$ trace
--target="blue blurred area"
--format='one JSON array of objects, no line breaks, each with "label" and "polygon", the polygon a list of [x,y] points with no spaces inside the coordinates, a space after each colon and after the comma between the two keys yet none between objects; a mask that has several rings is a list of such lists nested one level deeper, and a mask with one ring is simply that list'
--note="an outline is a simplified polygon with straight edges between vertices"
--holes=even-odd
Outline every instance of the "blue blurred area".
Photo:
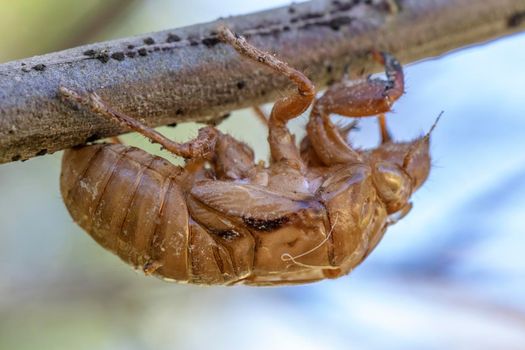
[{"label": "blue blurred area", "polygon": [[[60,154],[0,166],[0,349],[93,349],[233,349],[237,348],[258,349],[525,349],[525,179],[525,68],[525,33],[449,54],[443,57],[406,66],[407,92],[396,105],[388,120],[394,136],[399,139],[411,139],[427,131],[442,110],[444,114],[432,136],[433,167],[429,181],[414,197],[414,209],[407,217],[391,228],[374,253],[348,277],[305,286],[277,288],[206,288],[165,283],[133,272],[116,258],[101,249],[71,221],[61,201],[58,186]],[[255,122],[249,111],[235,112],[220,128],[256,146],[258,157],[266,157],[265,130]],[[278,2],[260,2],[253,4],[230,1],[224,14],[225,5],[213,5],[217,12],[201,17],[193,13],[195,21],[210,20],[218,16],[276,6]],[[367,120],[350,136],[357,145],[370,145],[378,139],[376,121]],[[158,10],[153,2],[145,4],[144,17]],[[305,117],[291,125],[299,133],[304,126]],[[187,136],[188,130],[176,128],[177,137]],[[163,14],[156,25],[163,26],[169,15]],[[170,9],[181,6],[172,0]]]}]

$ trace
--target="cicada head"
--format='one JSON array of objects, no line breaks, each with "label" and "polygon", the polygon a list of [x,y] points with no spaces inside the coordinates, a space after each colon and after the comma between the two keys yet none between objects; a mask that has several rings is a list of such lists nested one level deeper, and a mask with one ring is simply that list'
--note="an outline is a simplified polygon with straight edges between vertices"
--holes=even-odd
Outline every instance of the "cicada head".
[{"label": "cicada head", "polygon": [[430,148],[430,135],[435,126],[435,123],[430,131],[425,135],[408,142],[399,142],[389,141],[382,144],[376,148],[363,152],[373,170],[373,176],[375,185],[381,198],[386,205],[389,213],[395,212],[403,207],[408,203],[410,195],[420,187],[421,187],[428,177],[431,165]]}]

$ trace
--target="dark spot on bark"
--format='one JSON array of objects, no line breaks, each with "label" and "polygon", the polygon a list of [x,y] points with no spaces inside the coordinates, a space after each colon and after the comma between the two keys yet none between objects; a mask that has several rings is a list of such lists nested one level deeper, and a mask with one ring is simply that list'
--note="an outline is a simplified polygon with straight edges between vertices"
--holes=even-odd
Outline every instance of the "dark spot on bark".
[{"label": "dark spot on bark", "polygon": [[176,110],[176,115],[181,115],[185,112],[183,110],[179,108],[179,109]]},{"label": "dark spot on bark", "polygon": [[307,29],[312,27],[316,25],[322,25],[324,24],[316,23],[307,23],[303,24],[300,28],[301,29]]},{"label": "dark spot on bark", "polygon": [[341,11],[347,11],[349,10],[358,3],[360,2],[358,1],[354,1],[343,3],[342,3],[339,1],[336,0],[332,2],[333,6],[337,9],[336,10],[331,12],[333,13]]},{"label": "dark spot on bark", "polygon": [[296,10],[294,7],[290,6],[288,9],[288,13],[293,14],[297,11]]},{"label": "dark spot on bark", "polygon": [[47,154],[48,150],[46,149],[42,149],[35,154],[37,156],[42,156],[46,154]]},{"label": "dark spot on bark", "polygon": [[336,31],[340,29],[341,26],[347,25],[351,23],[352,21],[353,20],[349,17],[345,17],[347,16],[343,17],[338,17],[334,18],[327,23],[328,26],[332,29]]},{"label": "dark spot on bark", "polygon": [[95,58],[99,60],[99,61],[103,63],[107,63],[110,59],[110,57],[107,51],[105,50],[103,50],[99,52],[95,55]]},{"label": "dark spot on bark", "polygon": [[170,43],[175,42],[177,42],[181,40],[181,39],[178,35],[170,33],[169,32],[166,42]]},{"label": "dark spot on bark", "polygon": [[122,52],[116,52],[112,54],[111,57],[112,58],[118,61],[123,61],[125,58],[125,54]]},{"label": "dark spot on bark", "polygon": [[237,232],[233,230],[221,230],[219,231],[214,231],[215,234],[222,239],[226,240],[227,241],[232,241],[240,237],[241,235]]},{"label": "dark spot on bark", "polygon": [[328,64],[326,67],[326,72],[329,74],[331,74],[333,69],[332,65]]},{"label": "dark spot on bark", "polygon": [[246,85],[246,83],[245,82],[241,80],[242,81],[237,82],[237,84],[236,85],[239,90],[242,90]]},{"label": "dark spot on bark", "polygon": [[258,219],[254,218],[247,217],[243,218],[243,222],[248,226],[257,230],[262,231],[272,231],[277,229],[281,227],[281,226],[289,221],[289,218],[285,216],[279,218],[271,220]]},{"label": "dark spot on bark", "polygon": [[85,142],[88,143],[90,143],[100,138],[100,135],[99,135],[95,133],[95,134],[92,135],[87,138]]},{"label": "dark spot on bark", "polygon": [[126,47],[130,50],[132,50],[136,47],[134,45],[130,44]]},{"label": "dark spot on bark", "polygon": [[94,59],[97,59],[103,63],[107,63],[109,61],[110,57],[110,56],[107,50],[98,50],[90,49],[88,50],[87,50],[83,53],[84,55]]},{"label": "dark spot on bark", "polygon": [[144,48],[142,48],[138,50],[138,54],[141,56],[147,56],[148,53],[146,49]]},{"label": "dark spot on bark", "polygon": [[44,64],[38,64],[34,66],[31,68],[37,71],[44,71],[46,69],[46,65]]},{"label": "dark spot on bark", "polygon": [[291,28],[289,26],[285,25],[286,26],[283,26],[282,30],[285,31],[289,31]]},{"label": "dark spot on bark", "polygon": [[132,51],[130,51],[126,53],[126,56],[132,58],[134,58],[136,56],[136,52]]},{"label": "dark spot on bark", "polygon": [[219,39],[216,37],[207,37],[209,38],[204,38],[201,42],[207,47],[212,47],[220,43],[220,39]]},{"label": "dark spot on bark", "polygon": [[311,13],[306,13],[296,17],[290,19],[291,24],[292,23],[295,23],[299,21],[304,21],[316,19],[321,18],[325,16],[325,13],[321,12],[309,12]]},{"label": "dark spot on bark", "polygon": [[259,35],[264,36],[273,35],[271,36],[278,37],[281,32],[282,31],[278,28],[274,28],[274,29],[269,30],[271,31],[263,32],[259,33]]},{"label": "dark spot on bark", "polygon": [[301,20],[306,20],[315,19],[319,18],[324,17],[325,14],[322,12],[313,12],[311,13],[307,13],[302,15],[298,17]]},{"label": "dark spot on bark", "polygon": [[14,130],[10,130],[9,129],[8,134],[13,134],[14,132]]},{"label": "dark spot on bark", "polygon": [[340,16],[342,17],[337,17],[330,20],[319,21],[307,23],[303,24],[300,28],[305,29],[314,26],[327,26],[331,28],[332,30],[337,31],[343,26],[350,24],[352,21],[351,17],[345,16]]},{"label": "dark spot on bark", "polygon": [[158,47],[154,47],[153,51],[154,50],[156,52],[160,51],[160,48]]},{"label": "dark spot on bark", "polygon": [[143,40],[144,44],[148,45],[152,45],[155,44],[155,40],[153,38],[149,37],[148,37]]},{"label": "dark spot on bark", "polygon": [[95,56],[97,52],[95,50],[91,49],[85,51],[82,53],[86,56],[93,57]]},{"label": "dark spot on bark", "polygon": [[191,46],[195,46],[199,45],[199,42],[197,40],[193,39],[189,39],[190,45]]},{"label": "dark spot on bark", "polygon": [[523,12],[518,12],[510,16],[507,21],[507,26],[510,28],[512,28],[520,26],[525,20],[525,11]]},{"label": "dark spot on bark", "polygon": [[20,155],[16,155],[12,157],[11,160],[14,161],[19,161],[22,157]]}]

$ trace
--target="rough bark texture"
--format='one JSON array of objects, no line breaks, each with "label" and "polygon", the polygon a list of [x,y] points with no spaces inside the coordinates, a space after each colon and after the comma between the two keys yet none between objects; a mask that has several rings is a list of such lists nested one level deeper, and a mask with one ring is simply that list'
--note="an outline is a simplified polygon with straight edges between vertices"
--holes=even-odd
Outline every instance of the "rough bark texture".
[{"label": "rough bark texture", "polygon": [[0,65],[0,163],[26,159],[120,133],[124,131],[102,118],[65,104],[57,98],[58,86],[64,86],[81,91],[94,90],[113,106],[154,126],[193,120],[215,120],[228,111],[273,100],[288,84],[285,78],[277,77],[268,70],[241,59],[233,49],[217,41],[214,31],[221,22],[245,36],[257,46],[275,53],[294,66],[302,70],[320,87],[341,76],[345,68],[355,74],[371,66],[368,53],[372,48],[393,52],[403,63],[441,54],[453,49],[525,29],[525,0],[352,0],[315,0],[245,16],[232,17],[209,23],[85,46],[8,63]]}]

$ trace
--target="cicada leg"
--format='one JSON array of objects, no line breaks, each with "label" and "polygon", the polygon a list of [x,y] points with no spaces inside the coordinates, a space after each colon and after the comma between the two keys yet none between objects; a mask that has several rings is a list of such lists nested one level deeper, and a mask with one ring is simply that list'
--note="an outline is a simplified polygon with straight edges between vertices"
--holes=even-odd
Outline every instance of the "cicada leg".
[{"label": "cicada leg", "polygon": [[311,104],[315,95],[315,88],[313,84],[305,75],[269,53],[260,50],[247,43],[243,37],[234,34],[228,29],[223,27],[220,30],[221,39],[233,46],[236,51],[249,58],[272,69],[278,73],[288,77],[297,87],[296,92],[291,95],[277,101],[274,105],[268,122],[269,132],[268,140],[270,147],[272,162],[286,162],[289,167],[303,171],[305,167],[295,143],[295,139],[286,126],[287,122],[303,113]]},{"label": "cicada leg", "polygon": [[263,125],[268,126],[268,118],[262,109],[258,106],[253,106],[253,110],[255,115],[257,118]]},{"label": "cicada leg", "polygon": [[205,159],[210,158],[213,154],[218,132],[212,127],[205,127],[200,129],[197,138],[185,143],[180,143],[170,140],[153,129],[143,124],[136,119],[113,109],[95,93],[90,93],[84,96],[72,90],[65,87],[60,87],[59,92],[65,99],[79,103],[88,106],[93,112],[97,114],[124,125],[128,128],[141,134],[151,140],[152,142],[157,143],[170,152],[176,155],[189,159]]},{"label": "cicada leg", "polygon": [[330,115],[334,113],[349,117],[365,117],[379,115],[379,121],[381,129],[382,143],[389,142],[391,138],[386,126],[384,114],[390,110],[392,105],[402,94],[404,90],[404,77],[401,65],[394,57],[386,53],[373,52],[373,57],[379,62],[385,65],[387,79],[366,79],[350,82],[342,82],[331,86],[320,99],[315,102],[307,129],[310,142],[321,161],[327,165],[360,161],[360,155],[350,146],[330,119]]}]

